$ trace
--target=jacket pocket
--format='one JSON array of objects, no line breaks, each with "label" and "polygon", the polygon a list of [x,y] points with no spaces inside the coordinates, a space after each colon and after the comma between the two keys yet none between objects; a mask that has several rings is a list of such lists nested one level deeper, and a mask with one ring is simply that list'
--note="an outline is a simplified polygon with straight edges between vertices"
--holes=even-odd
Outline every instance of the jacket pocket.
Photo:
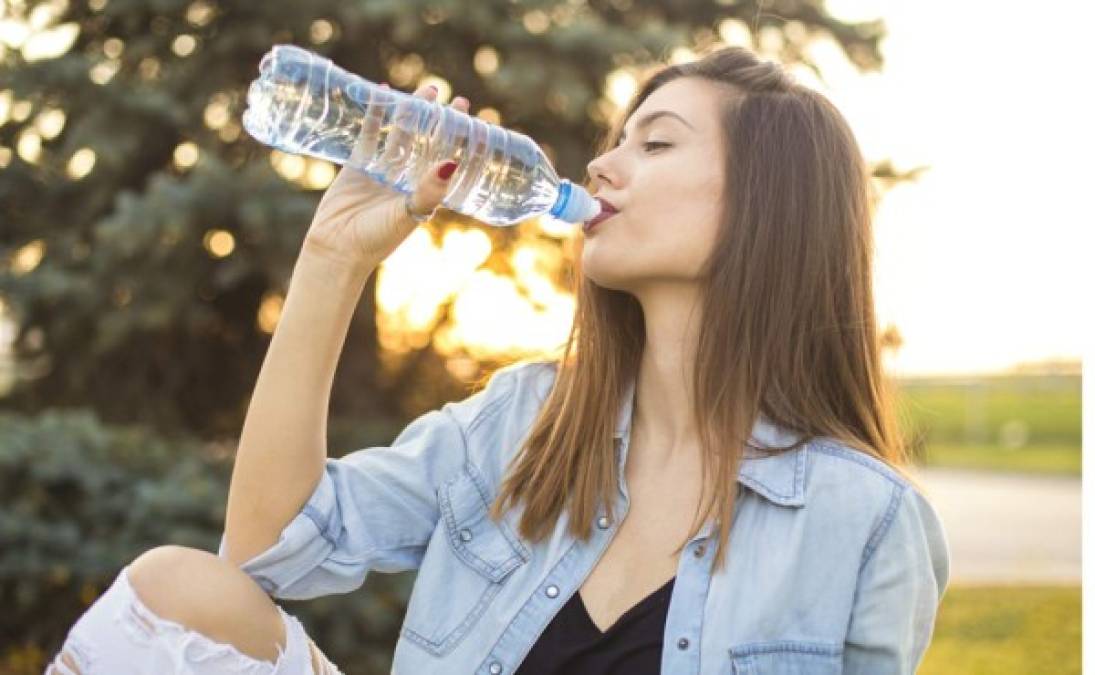
[{"label": "jacket pocket", "polygon": [[438,657],[449,653],[467,634],[491,605],[513,571],[530,560],[531,553],[506,526],[492,521],[488,514],[491,495],[479,470],[470,463],[438,489],[438,501],[441,518],[428,546],[413,587],[402,631],[404,637]]},{"label": "jacket pocket", "polygon": [[722,672],[726,675],[840,675],[842,671],[842,661],[843,645],[826,642],[810,642],[790,640],[757,642],[732,646],[728,651],[730,659]]}]

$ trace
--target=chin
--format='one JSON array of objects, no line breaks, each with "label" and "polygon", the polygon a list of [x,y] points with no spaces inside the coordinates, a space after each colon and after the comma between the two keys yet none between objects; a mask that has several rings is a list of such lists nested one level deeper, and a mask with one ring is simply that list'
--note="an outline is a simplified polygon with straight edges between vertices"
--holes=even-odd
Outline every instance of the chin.
[{"label": "chin", "polygon": [[624,274],[621,274],[619,270],[606,269],[606,265],[599,265],[595,262],[589,261],[587,257],[583,257],[582,275],[587,279],[598,286],[611,290],[622,291],[629,291],[631,284],[631,278]]}]

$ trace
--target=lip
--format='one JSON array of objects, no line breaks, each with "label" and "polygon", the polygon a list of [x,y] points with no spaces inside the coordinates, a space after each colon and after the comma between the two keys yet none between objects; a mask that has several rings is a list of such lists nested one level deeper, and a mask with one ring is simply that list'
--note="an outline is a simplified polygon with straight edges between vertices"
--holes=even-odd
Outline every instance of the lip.
[{"label": "lip", "polygon": [[591,231],[594,226],[607,219],[619,212],[618,208],[610,202],[601,196],[594,197],[601,204],[601,212],[596,216],[588,221],[583,225],[583,229],[587,232]]},{"label": "lip", "polygon": [[621,210],[612,203],[603,197],[601,196],[596,196],[595,199],[600,203],[602,207],[602,211],[607,211],[618,212]]},{"label": "lip", "polygon": [[617,214],[615,211],[602,211],[601,213],[585,223],[583,227],[584,231],[589,232],[599,223]]}]

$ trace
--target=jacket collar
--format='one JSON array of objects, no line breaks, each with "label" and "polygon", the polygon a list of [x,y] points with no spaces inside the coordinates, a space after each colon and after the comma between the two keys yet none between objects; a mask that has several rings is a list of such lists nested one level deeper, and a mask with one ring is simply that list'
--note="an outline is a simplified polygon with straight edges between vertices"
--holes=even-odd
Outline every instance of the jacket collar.
[{"label": "jacket collar", "polygon": [[[805,505],[806,482],[806,443],[797,448],[772,456],[766,456],[746,448],[737,479],[742,484],[774,504],[791,507],[801,507]],[[799,441],[802,436],[773,422],[761,414],[755,422],[751,435],[751,444],[761,448],[786,447]],[[625,463],[629,442],[635,394],[635,378],[630,378],[620,407],[614,436],[622,441],[617,447],[622,449],[619,458],[620,471]]]}]

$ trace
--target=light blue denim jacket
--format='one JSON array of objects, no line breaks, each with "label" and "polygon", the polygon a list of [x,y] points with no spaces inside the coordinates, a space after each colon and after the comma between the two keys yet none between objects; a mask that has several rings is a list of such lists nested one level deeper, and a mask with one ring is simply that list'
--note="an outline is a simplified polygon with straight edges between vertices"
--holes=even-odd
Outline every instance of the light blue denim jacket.
[{"label": "light blue denim jacket", "polygon": [[[517,535],[518,508],[496,525],[486,514],[503,476],[546,397],[556,372],[554,363],[532,361],[500,368],[480,392],[419,416],[387,447],[366,448],[326,462],[326,472],[299,514],[285,527],[277,543],[241,567],[274,598],[303,599],[358,590],[369,572],[418,571],[393,659],[393,672],[402,675],[452,674],[503,675],[513,673],[552,618],[586,579],[619,527],[601,514],[587,543],[567,535],[565,514],[550,537],[535,545]],[[739,495],[726,570],[708,573],[718,538],[711,519],[681,553],[665,628],[661,673],[702,675],[913,674],[929,643],[949,572],[949,545],[936,511],[915,488],[882,462],[824,437],[776,457],[745,457],[739,475]],[[619,412],[616,436],[619,484],[615,513],[625,516],[630,502],[624,477],[635,388],[633,380]],[[752,438],[761,445],[791,445],[798,437],[760,417]]]}]

